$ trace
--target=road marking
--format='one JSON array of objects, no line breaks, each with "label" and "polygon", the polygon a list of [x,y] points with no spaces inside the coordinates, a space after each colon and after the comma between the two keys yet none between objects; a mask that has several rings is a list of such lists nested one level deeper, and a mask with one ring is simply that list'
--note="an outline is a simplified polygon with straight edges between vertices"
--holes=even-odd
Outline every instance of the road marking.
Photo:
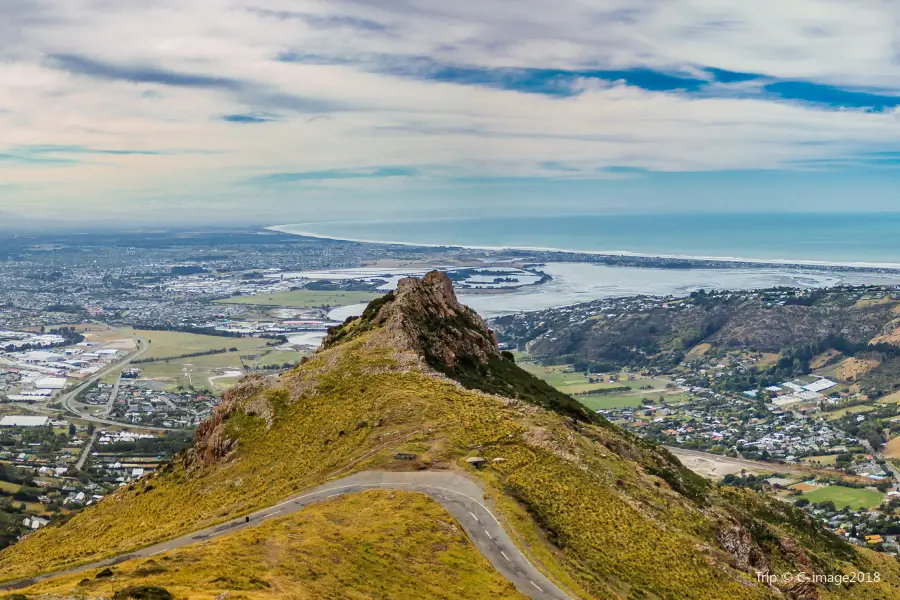
[{"label": "road marking", "polygon": [[[476,504],[496,522],[502,530],[502,525],[490,509],[477,499],[455,489],[426,484],[423,485],[408,481],[381,481],[376,483],[362,483],[324,488],[287,499],[269,508],[280,509],[264,516],[270,516],[281,511],[280,507],[291,504],[304,506],[308,503],[321,501],[321,494],[332,492],[331,497],[376,488],[382,489],[439,491],[444,493],[448,496],[435,495],[443,497],[452,503],[454,497],[466,499]],[[217,534],[201,536],[189,534],[185,535],[184,539],[176,538],[175,542],[190,546],[192,541],[196,543],[198,539],[208,538],[198,545],[206,546],[212,537],[227,533],[224,531]],[[94,568],[90,563],[77,569],[79,571]],[[511,564],[511,560],[503,551],[499,551],[505,560]],[[9,582],[0,585],[0,590],[9,589]],[[481,523],[477,516],[469,510],[471,516]],[[534,582],[529,582],[537,589],[544,593]],[[465,504],[456,500],[460,508]],[[493,540],[489,533],[485,528],[485,533]],[[310,500],[303,502],[304,498]],[[166,550],[160,550],[157,554]]]},{"label": "road marking", "polygon": [[493,539],[490,533],[485,529],[485,533],[489,539],[493,540]]},{"label": "road marking", "polygon": [[538,591],[543,592],[543,590],[536,584],[532,581],[530,581],[531,585],[535,587]]},{"label": "road marking", "polygon": [[162,550],[155,552],[147,556],[154,556],[162,553],[166,551],[165,550]]}]

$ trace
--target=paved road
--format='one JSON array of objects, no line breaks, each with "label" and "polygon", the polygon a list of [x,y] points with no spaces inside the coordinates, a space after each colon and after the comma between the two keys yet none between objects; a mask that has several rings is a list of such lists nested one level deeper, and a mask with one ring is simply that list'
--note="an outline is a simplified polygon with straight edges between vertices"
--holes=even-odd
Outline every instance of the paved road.
[{"label": "paved road", "polygon": [[[138,359],[149,349],[149,345],[142,339],[137,339],[138,346],[137,350],[120,361],[110,365],[94,375],[69,392],[62,395],[60,401],[64,409],[81,419],[103,424],[128,427],[134,429],[154,431],[179,431],[183,429],[130,424],[95,416],[77,408],[75,401],[79,394],[86,390],[96,382],[117,369],[123,369],[134,360]],[[112,399],[118,394],[118,384],[117,382]]]},{"label": "paved road", "polygon": [[122,373],[120,372],[112,389],[108,400],[105,409],[104,414],[108,417],[111,413],[118,395],[121,383]]},{"label": "paved road", "polygon": [[469,479],[452,473],[436,472],[394,473],[366,471],[314,488],[274,506],[251,514],[249,522],[243,517],[124,555],[68,570],[0,584],[0,590],[18,589],[51,577],[110,566],[135,558],[152,556],[167,551],[192,545],[236,532],[271,518],[281,517],[302,511],[304,507],[336,496],[372,489],[406,490],[424,493],[439,503],[455,517],[475,546],[501,574],[514,584],[521,593],[535,600],[573,600],[537,570],[511,541],[499,522],[485,503],[481,489]]},{"label": "paved road", "polygon": [[96,441],[99,435],[99,432],[95,431],[91,436],[82,452],[81,456],[76,463],[75,468],[77,470],[82,470],[83,467],[88,458],[93,445]]}]

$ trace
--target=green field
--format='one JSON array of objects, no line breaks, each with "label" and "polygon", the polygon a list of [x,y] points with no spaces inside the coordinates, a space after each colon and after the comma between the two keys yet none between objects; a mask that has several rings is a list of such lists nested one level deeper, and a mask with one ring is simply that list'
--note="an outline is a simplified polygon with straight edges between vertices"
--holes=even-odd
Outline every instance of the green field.
[{"label": "green field", "polygon": [[0,489],[10,494],[13,494],[17,492],[21,489],[22,485],[4,481],[0,481]]},{"label": "green field", "polygon": [[862,508],[870,508],[880,505],[886,495],[875,490],[850,488],[838,486],[824,486],[811,491],[803,493],[801,497],[806,498],[811,502],[817,502],[832,501],[836,507],[841,508],[847,506],[855,509]]},{"label": "green field", "polygon": [[592,411],[609,409],[640,406],[643,396],[639,395],[619,394],[611,394],[609,395],[583,396],[578,397],[579,402]]},{"label": "green field", "polygon": [[[300,359],[308,353],[281,350],[277,348],[262,346],[236,352],[157,361],[135,365],[141,369],[141,379],[149,379],[166,380],[165,389],[171,391],[182,388],[208,389],[212,391],[225,391],[235,384],[237,377],[221,378],[210,380],[228,371],[243,370],[245,366],[249,368],[257,368],[270,365],[282,365],[286,363],[299,363]],[[230,341],[252,341],[247,339],[221,338]]]},{"label": "green field", "polygon": [[[638,377],[633,380],[628,380],[628,373],[617,373],[611,374],[618,380],[613,383],[608,383],[609,374],[598,374],[587,376],[583,373],[568,370],[569,366],[545,366],[532,363],[523,363],[519,365],[525,370],[540,378],[561,391],[572,394],[593,390],[626,387],[639,391],[641,387],[651,386],[655,389],[663,389],[671,381],[661,378],[648,378]],[[589,376],[600,382],[590,383]]]},{"label": "green field", "polygon": [[[667,393],[664,388],[671,381],[661,378],[639,378],[628,380],[629,375],[625,373],[612,374],[619,380],[613,383],[608,382],[609,373],[603,376],[597,375],[592,376],[603,381],[598,383],[591,383],[584,373],[570,371],[568,366],[545,366],[532,363],[521,363],[522,368],[545,381],[562,392],[572,395],[581,394],[588,391],[623,387],[629,387],[631,391],[622,391],[609,394],[587,395],[577,395],[576,398],[589,409],[596,410],[639,406],[643,398],[647,398],[656,403],[661,395],[666,397],[666,402],[676,402],[683,399],[683,395]],[[652,389],[639,389],[652,385]]]},{"label": "green field", "polygon": [[844,408],[829,412],[822,413],[822,416],[829,420],[833,420],[838,419],[849,413],[862,413],[874,410],[874,406],[868,405],[856,405],[850,407]]},{"label": "green field", "polygon": [[297,290],[252,296],[238,296],[217,301],[221,303],[297,308],[335,307],[368,302],[383,295],[371,292],[341,291],[327,291]]},{"label": "green field", "polygon": [[830,455],[816,455],[802,458],[801,462],[805,464],[817,463],[817,464],[825,466],[832,466],[836,464],[837,454],[832,454]]},{"label": "green field", "polygon": [[[140,358],[165,358],[194,353],[235,347],[242,351],[261,348],[265,348],[269,340],[261,338],[239,338],[220,336],[214,336],[171,331],[158,331],[136,330],[135,335],[149,341],[149,350]],[[143,368],[145,364],[136,366]]]}]

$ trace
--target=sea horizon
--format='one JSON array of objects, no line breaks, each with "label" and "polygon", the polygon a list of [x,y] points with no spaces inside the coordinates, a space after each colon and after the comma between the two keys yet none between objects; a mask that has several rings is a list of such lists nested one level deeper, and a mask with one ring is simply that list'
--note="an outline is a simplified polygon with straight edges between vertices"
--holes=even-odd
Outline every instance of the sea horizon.
[{"label": "sea horizon", "polygon": [[900,213],[886,213],[739,213],[539,216],[535,217],[473,217],[383,221],[336,221],[273,225],[265,229],[301,236],[363,243],[434,247],[457,247],[482,250],[514,250],[750,263],[900,269]]}]

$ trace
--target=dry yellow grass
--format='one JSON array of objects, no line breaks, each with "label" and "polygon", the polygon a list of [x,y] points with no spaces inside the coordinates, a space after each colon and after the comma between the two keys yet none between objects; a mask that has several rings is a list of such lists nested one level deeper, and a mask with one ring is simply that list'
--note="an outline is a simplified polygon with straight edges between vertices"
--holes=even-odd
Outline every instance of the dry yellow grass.
[{"label": "dry yellow grass", "polygon": [[813,357],[810,361],[810,368],[814,370],[821,368],[841,355],[841,353],[833,349],[830,349],[822,353]]},{"label": "dry yellow grass", "polygon": [[[11,579],[116,555],[273,503],[325,479],[371,450],[379,453],[352,466],[359,469],[388,465],[392,453],[408,444],[427,446],[431,466],[466,468],[462,458],[474,450],[491,461],[487,471],[469,473],[481,478],[513,537],[547,574],[592,598],[665,598],[669,600],[733,600],[777,597],[749,572],[733,568],[734,559],[723,550],[716,533],[739,520],[763,540],[798,538],[817,564],[844,569],[857,554],[810,528],[795,510],[751,492],[714,490],[664,452],[616,428],[602,424],[576,423],[527,403],[463,389],[453,381],[420,371],[417,356],[399,355],[385,344],[377,329],[321,353],[252,400],[254,408],[235,412],[225,426],[224,437],[239,439],[239,449],[229,460],[191,474],[178,467],[140,481],[75,516],[66,525],[46,527],[0,554],[0,578]],[[364,579],[369,596],[353,593],[322,598],[409,597],[380,593],[378,586],[394,582],[359,575],[365,564],[339,570],[348,579]],[[409,590],[436,589],[446,584],[447,574],[424,572]],[[251,585],[238,557],[226,554],[223,561],[241,586]],[[403,523],[384,511],[373,513],[371,521],[402,530]],[[786,554],[769,552],[775,569],[797,569]],[[254,546],[264,562],[271,553],[262,540],[240,544]],[[332,515],[338,524],[354,516],[349,504]],[[885,598],[900,586],[897,578],[878,586]],[[288,564],[301,569],[316,557],[300,554]],[[205,573],[199,563],[177,572],[187,577],[190,569]],[[486,589],[469,597],[495,597]],[[248,599],[268,591],[247,589]],[[418,432],[416,439],[400,441],[409,432]]]},{"label": "dry yellow grass", "polygon": [[880,398],[877,401],[882,404],[895,403],[900,402],[900,392],[896,392]]},{"label": "dry yellow grass", "polygon": [[689,361],[694,360],[706,354],[712,347],[712,345],[708,343],[702,343],[693,347],[686,353],[684,361]]},{"label": "dry yellow grass", "polygon": [[836,376],[843,381],[854,381],[861,376],[866,374],[879,365],[879,361],[871,359],[860,359],[852,357],[840,363]]},{"label": "dry yellow grass", "polygon": [[148,558],[132,560],[113,567],[115,578],[96,578],[97,570],[55,578],[18,592],[31,596],[42,594],[110,596],[128,586],[147,585],[164,587],[177,598],[187,600],[211,600],[226,592],[233,598],[288,600],[388,598],[397,599],[451,599],[492,598],[518,600],[525,598],[480,555],[451,516],[424,495],[408,492],[369,491],[314,505],[299,513],[204,543]]},{"label": "dry yellow grass", "polygon": [[889,440],[885,446],[883,453],[885,457],[890,458],[900,458],[900,435]]},{"label": "dry yellow grass", "polygon": [[879,343],[900,344],[900,319],[894,319],[885,325],[880,335],[872,339],[870,343]]}]

